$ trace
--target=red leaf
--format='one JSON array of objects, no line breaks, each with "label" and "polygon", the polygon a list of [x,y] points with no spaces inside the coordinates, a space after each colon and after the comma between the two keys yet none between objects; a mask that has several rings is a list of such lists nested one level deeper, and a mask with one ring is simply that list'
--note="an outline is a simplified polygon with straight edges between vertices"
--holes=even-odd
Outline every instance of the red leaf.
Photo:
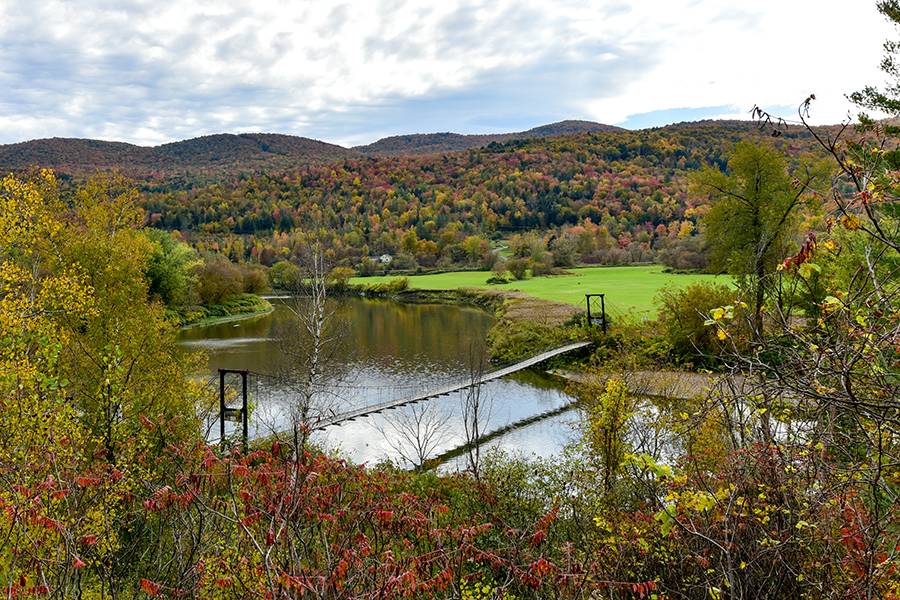
[{"label": "red leaf", "polygon": [[141,589],[150,597],[154,597],[158,595],[160,589],[160,585],[150,581],[146,579],[140,579],[140,585]]},{"label": "red leaf", "polygon": [[393,511],[385,510],[378,510],[380,511],[375,511],[375,515],[378,520],[382,523],[386,523],[390,521],[393,517],[394,513]]}]

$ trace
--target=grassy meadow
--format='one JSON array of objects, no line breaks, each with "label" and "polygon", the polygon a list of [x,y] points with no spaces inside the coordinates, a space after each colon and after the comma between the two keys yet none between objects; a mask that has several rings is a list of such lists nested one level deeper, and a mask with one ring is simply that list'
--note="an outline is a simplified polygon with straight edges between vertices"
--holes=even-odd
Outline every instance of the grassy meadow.
[{"label": "grassy meadow", "polygon": [[[630,312],[641,313],[650,313],[655,310],[655,295],[664,288],[681,287],[700,281],[719,281],[729,284],[730,278],[703,274],[676,274],[663,272],[664,267],[659,265],[648,266],[588,267],[571,269],[572,275],[539,277],[497,285],[485,283],[492,274],[488,271],[466,271],[410,276],[409,283],[412,289],[447,289],[470,288],[517,291],[539,298],[583,306],[586,293],[605,293],[607,310],[612,316]],[[355,284],[373,284],[396,278],[389,276],[360,277],[350,280]]]}]

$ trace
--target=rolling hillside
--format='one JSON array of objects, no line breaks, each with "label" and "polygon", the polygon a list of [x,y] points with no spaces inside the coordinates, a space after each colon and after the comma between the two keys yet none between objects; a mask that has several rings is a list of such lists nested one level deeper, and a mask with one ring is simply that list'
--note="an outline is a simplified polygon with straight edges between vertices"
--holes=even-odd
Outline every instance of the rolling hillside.
[{"label": "rolling hillside", "polygon": [[810,134],[794,127],[775,138],[749,121],[704,121],[636,131],[625,130],[495,141],[483,148],[439,154],[362,157],[333,163],[311,164],[209,183],[164,180],[145,185],[144,203],[151,226],[176,231],[202,248],[224,252],[236,260],[260,260],[264,265],[303,250],[312,232],[328,246],[331,259],[355,267],[363,257],[385,253],[402,257],[393,264],[431,266],[476,263],[488,239],[499,240],[529,231],[576,240],[581,261],[587,264],[621,264],[653,260],[659,251],[695,234],[707,199],[689,194],[688,174],[707,165],[724,166],[733,143],[744,139],[774,144],[793,158],[817,151]]},{"label": "rolling hillside", "polygon": [[74,175],[115,168],[130,176],[159,178],[172,175],[222,173],[288,168],[301,164],[317,163],[360,156],[356,152],[340,146],[302,137],[277,134],[217,134],[151,147],[145,147],[124,143],[85,139],[57,138],[42,139],[0,146],[0,171],[16,171],[36,166],[52,168],[62,173]]},{"label": "rolling hillside", "polygon": [[552,137],[579,133],[625,131],[619,128],[586,121],[569,120],[537,127],[524,132],[476,135],[449,133],[419,134],[384,138],[366,146],[360,146],[352,149],[304,137],[270,133],[216,134],[150,147],[91,139],[47,138],[0,146],[0,171],[20,171],[34,166],[47,167],[68,175],[82,175],[98,170],[117,169],[132,177],[154,179],[178,176],[229,174],[289,169],[302,165],[373,156],[424,155],[479,148],[494,142]]},{"label": "rolling hillside", "polygon": [[[428,266],[476,264],[489,240],[499,240],[530,231],[576,241],[581,261],[590,264],[619,264],[654,260],[660,251],[697,232],[706,199],[689,193],[688,173],[707,165],[724,166],[733,143],[745,139],[774,144],[794,158],[817,150],[809,133],[794,127],[775,138],[749,121],[700,121],[634,131],[568,121],[521,133],[494,137],[485,147],[423,155],[421,139],[401,154],[367,156],[355,150],[298,137],[272,134],[213,135],[151,148],[88,140],[43,140],[0,147],[0,170],[38,165],[81,177],[100,169],[117,168],[138,181],[150,226],[176,231],[199,247],[224,252],[236,260],[253,259],[266,264],[304,249],[312,231],[329,247],[330,258],[352,266],[367,256],[385,254],[402,256],[397,265]],[[699,250],[684,247],[685,257]]]},{"label": "rolling hillside", "polygon": [[588,121],[567,120],[537,127],[526,131],[509,133],[465,135],[456,133],[437,133],[402,135],[383,138],[371,144],[354,147],[355,150],[367,155],[385,156],[402,155],[433,154],[479,148],[483,147],[493,142],[504,142],[512,140],[551,137],[581,133],[625,131],[621,128]]}]

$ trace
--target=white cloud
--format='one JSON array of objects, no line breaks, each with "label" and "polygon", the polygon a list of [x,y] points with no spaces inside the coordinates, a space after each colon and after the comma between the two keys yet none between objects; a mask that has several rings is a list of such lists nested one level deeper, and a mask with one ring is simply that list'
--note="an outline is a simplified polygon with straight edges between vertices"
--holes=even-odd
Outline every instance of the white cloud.
[{"label": "white cloud", "polygon": [[[817,123],[834,123],[845,117],[854,108],[844,96],[867,84],[878,83],[883,79],[878,69],[884,40],[895,34],[876,10],[874,1],[848,3],[835,0],[760,0],[751,4],[676,0],[670,2],[640,4],[642,14],[631,16],[652,25],[634,32],[635,39],[666,39],[665,48],[654,68],[631,83],[622,95],[585,103],[591,116],[622,122],[629,115],[673,107],[734,106],[741,110],[733,116],[747,117],[752,106],[798,106],[812,92],[817,96],[812,117]],[[747,12],[735,7],[749,6]]]},{"label": "white cloud", "polygon": [[820,98],[816,118],[834,122],[848,110],[843,94],[880,79],[877,69],[883,39],[891,33],[870,3],[760,0],[748,9],[735,0],[584,1],[490,0],[364,0],[345,2],[263,0],[241,1],[86,0],[76,3],[64,0],[0,1],[0,143],[53,135],[95,137],[151,144],[215,132],[265,130],[323,137],[335,142],[365,142],[381,135],[419,130],[479,130],[525,127],[556,118],[590,118],[615,124],[634,114],[679,107],[775,105],[797,104],[812,90]]}]

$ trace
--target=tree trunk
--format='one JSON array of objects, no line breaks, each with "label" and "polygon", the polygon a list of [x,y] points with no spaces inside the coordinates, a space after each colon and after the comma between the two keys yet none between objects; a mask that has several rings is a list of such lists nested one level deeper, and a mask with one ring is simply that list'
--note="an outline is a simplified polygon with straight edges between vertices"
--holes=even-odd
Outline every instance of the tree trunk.
[{"label": "tree trunk", "polygon": [[763,334],[763,307],[765,296],[764,291],[765,267],[761,259],[758,258],[755,267],[755,276],[756,280],[754,306],[754,335],[757,341],[761,341]]}]

